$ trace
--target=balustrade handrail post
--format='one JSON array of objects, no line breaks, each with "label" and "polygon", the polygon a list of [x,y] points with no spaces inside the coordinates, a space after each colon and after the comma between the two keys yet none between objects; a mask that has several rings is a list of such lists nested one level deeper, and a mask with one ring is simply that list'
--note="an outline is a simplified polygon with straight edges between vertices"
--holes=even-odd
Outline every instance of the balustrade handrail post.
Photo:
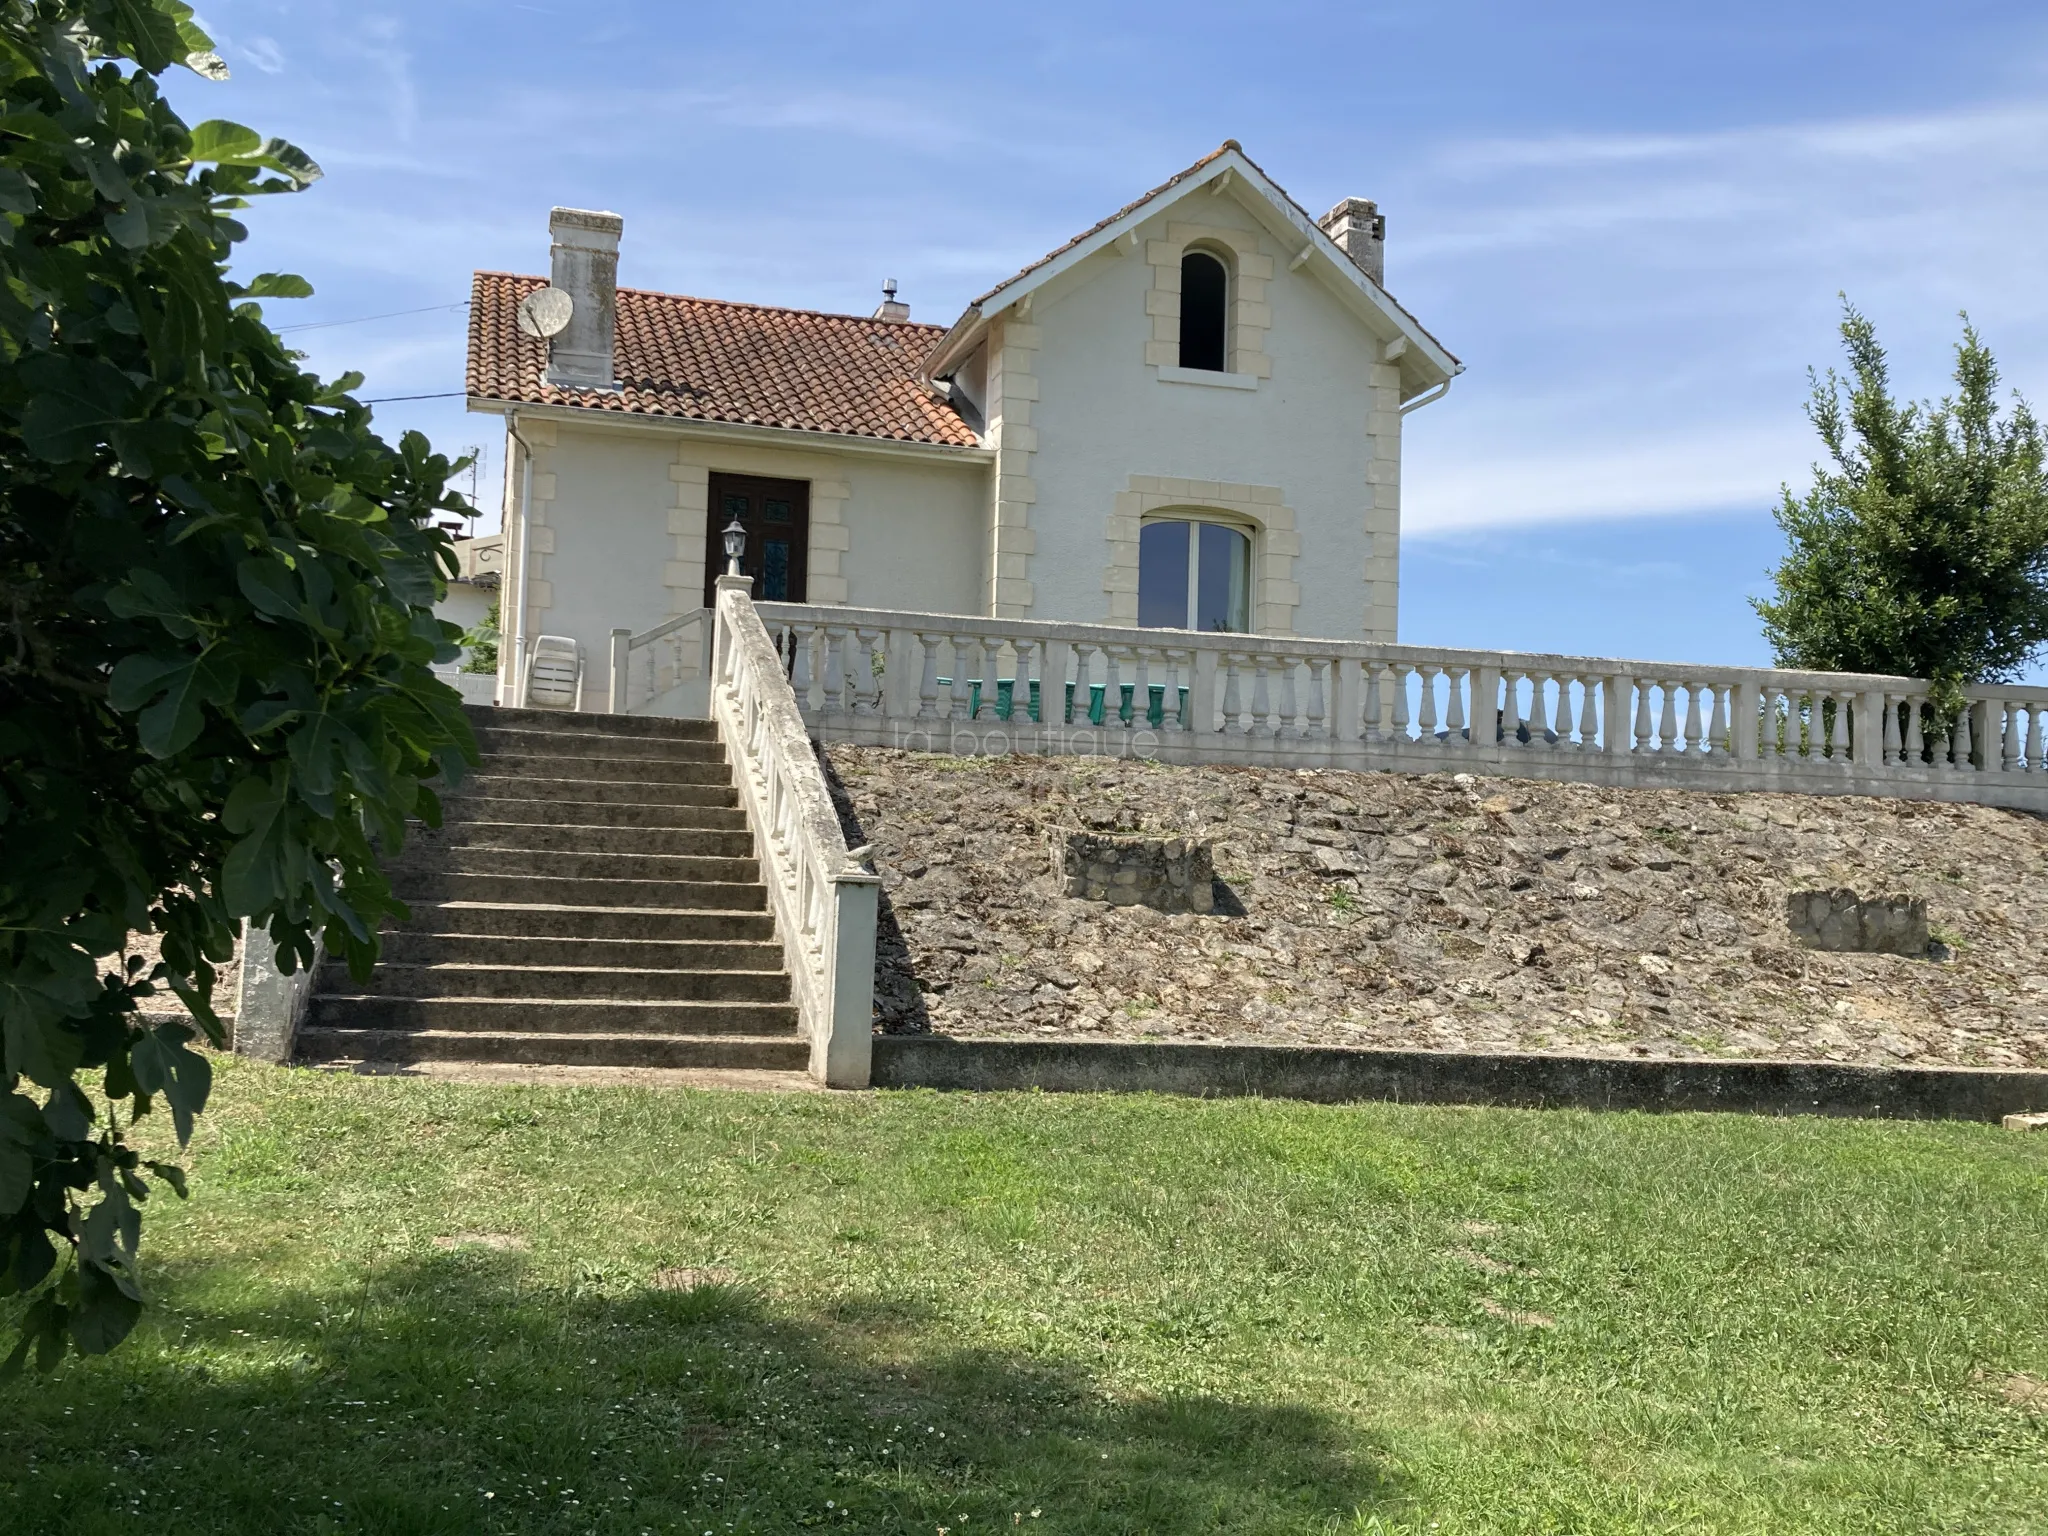
[{"label": "balustrade handrail post", "polygon": [[1365,695],[1363,662],[1356,658],[1340,656],[1332,659],[1330,667],[1330,735],[1340,746],[1358,743],[1364,734],[1363,712]]},{"label": "balustrade handrail post", "polygon": [[1501,668],[1489,664],[1475,667],[1472,671],[1472,699],[1470,717],[1467,727],[1470,747],[1473,751],[1490,759],[1497,757],[1501,743],[1502,723],[1500,699]]},{"label": "balustrade handrail post", "polygon": [[631,648],[632,630],[625,628],[613,628],[610,633],[609,713],[625,713],[628,708],[628,671]]},{"label": "balustrade handrail post", "polygon": [[1189,702],[1191,731],[1206,736],[1216,733],[1217,679],[1220,651],[1207,647],[1197,647],[1192,654]]}]

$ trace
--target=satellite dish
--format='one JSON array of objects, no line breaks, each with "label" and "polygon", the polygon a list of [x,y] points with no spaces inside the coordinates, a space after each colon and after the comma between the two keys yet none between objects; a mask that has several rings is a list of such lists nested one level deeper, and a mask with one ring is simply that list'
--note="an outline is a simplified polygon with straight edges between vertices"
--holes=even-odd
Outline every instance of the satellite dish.
[{"label": "satellite dish", "polygon": [[564,330],[571,320],[574,310],[574,301],[568,291],[553,287],[543,287],[526,296],[518,307],[518,324],[521,331],[529,336],[543,339],[550,338]]}]

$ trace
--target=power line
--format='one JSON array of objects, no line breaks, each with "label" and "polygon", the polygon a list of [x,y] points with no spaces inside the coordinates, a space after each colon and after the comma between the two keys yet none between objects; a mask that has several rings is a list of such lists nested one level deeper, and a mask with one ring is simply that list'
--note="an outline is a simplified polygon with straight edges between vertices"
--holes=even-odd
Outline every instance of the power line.
[{"label": "power line", "polygon": [[360,400],[358,404],[372,404],[459,397],[466,395],[467,391],[444,392]]},{"label": "power line", "polygon": [[299,331],[365,323],[384,319],[467,308],[471,301],[465,300],[458,303],[425,307],[350,319],[321,322],[313,322],[274,327],[275,331],[280,334]]}]

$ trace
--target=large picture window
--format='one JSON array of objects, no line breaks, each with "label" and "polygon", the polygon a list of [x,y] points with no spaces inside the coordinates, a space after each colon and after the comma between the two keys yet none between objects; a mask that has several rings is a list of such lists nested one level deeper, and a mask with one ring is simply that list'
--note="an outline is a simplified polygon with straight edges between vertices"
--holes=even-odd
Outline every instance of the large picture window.
[{"label": "large picture window", "polygon": [[1251,543],[1245,531],[1222,523],[1187,519],[1160,519],[1142,525],[1139,543],[1139,623],[1141,627],[1246,633],[1250,630],[1249,602]]}]

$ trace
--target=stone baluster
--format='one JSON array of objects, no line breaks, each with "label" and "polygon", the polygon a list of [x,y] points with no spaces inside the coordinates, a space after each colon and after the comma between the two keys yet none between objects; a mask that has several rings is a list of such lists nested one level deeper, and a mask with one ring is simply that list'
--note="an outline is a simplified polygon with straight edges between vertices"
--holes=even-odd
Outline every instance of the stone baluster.
[{"label": "stone baluster", "polygon": [[1391,711],[1389,707],[1392,669],[1384,664],[1367,662],[1364,666],[1365,682],[1365,695],[1363,711],[1363,734],[1366,741],[1376,743],[1386,740],[1391,733]]},{"label": "stone baluster", "polygon": [[1274,666],[1280,670],[1280,725],[1273,732],[1284,741],[1300,741],[1304,731],[1300,727],[1300,690],[1294,686],[1294,675],[1301,668],[1292,655],[1278,655],[1274,660]]},{"label": "stone baluster", "polygon": [[1905,733],[1901,760],[1904,764],[1917,767],[1921,765],[1926,752],[1925,730],[1923,720],[1926,700],[1924,696],[1908,696],[1905,705]]},{"label": "stone baluster", "polygon": [[[1703,751],[1704,726],[1699,701],[1700,690],[1697,684],[1687,683],[1684,687],[1684,700],[1677,726],[1676,750],[1680,755],[1693,754]],[[1667,743],[1667,750],[1671,750],[1671,744]]]},{"label": "stone baluster", "polygon": [[1464,689],[1467,670],[1447,667],[1444,671],[1447,686],[1445,726],[1445,746],[1454,750],[1466,748],[1467,742],[1465,735],[1466,715]]},{"label": "stone baluster", "polygon": [[1958,771],[1968,771],[1973,768],[1974,748],[1970,707],[1966,704],[1957,713],[1954,727],[1951,733],[1952,753],[1952,767]]},{"label": "stone baluster", "polygon": [[1271,737],[1274,733],[1270,718],[1271,710],[1268,657],[1262,653],[1253,653],[1249,659],[1253,674],[1250,735],[1262,738]]},{"label": "stone baluster", "polygon": [[1426,665],[1417,669],[1421,680],[1419,720],[1420,742],[1425,745],[1435,745],[1436,739],[1437,713],[1435,691],[1435,682],[1442,669],[1432,665]]},{"label": "stone baluster", "polygon": [[[1056,701],[1054,707],[1064,711],[1063,718],[1067,724],[1089,725],[1088,711],[1091,688],[1092,659],[1097,647],[1084,642],[1076,642],[1073,647],[1075,670],[1074,692],[1070,704]],[[1048,684],[1064,695],[1064,679],[1048,679]]]},{"label": "stone baluster", "polygon": [[2028,728],[2025,752],[2026,768],[2032,772],[2039,773],[2043,771],[2044,729],[2042,702],[2037,699],[2028,703]]},{"label": "stone baluster", "polygon": [[970,658],[970,647],[978,648],[970,637],[959,635],[948,636],[952,654],[952,673],[950,705],[948,718],[955,720],[968,720],[972,718],[971,702],[972,698],[970,673],[974,665]]},{"label": "stone baluster", "polygon": [[1903,740],[1899,713],[1900,697],[1887,693],[1884,697],[1881,744],[1882,760],[1888,767],[1901,762]]},{"label": "stone baluster", "polygon": [[1847,693],[1836,690],[1827,695],[1833,705],[1829,721],[1828,742],[1828,757],[1835,762],[1846,762],[1848,758],[1848,748],[1850,697]]},{"label": "stone baluster", "polygon": [[1544,682],[1546,686],[1555,685],[1555,698],[1546,698],[1543,711],[1546,721],[1545,742],[1546,748],[1553,751],[1568,748],[1571,742],[1570,678],[1567,674],[1553,672],[1545,675]]},{"label": "stone baluster", "polygon": [[1596,750],[1600,740],[1600,725],[1597,708],[1597,696],[1599,692],[1595,677],[1587,676],[1580,679],[1581,691],[1581,702],[1579,720],[1579,750],[1589,752]]},{"label": "stone baluster", "polygon": [[1709,734],[1705,749],[1715,754],[1726,755],[1732,748],[1729,708],[1731,690],[1719,684],[1709,684],[1710,698],[1708,728]]},{"label": "stone baluster", "polygon": [[1330,662],[1325,658],[1311,658],[1307,663],[1309,675],[1306,738],[1319,740],[1328,737],[1326,725],[1326,677]]},{"label": "stone baluster", "polygon": [[1222,660],[1225,677],[1222,706],[1224,734],[1243,735],[1248,733],[1242,714],[1242,699],[1241,680],[1242,660],[1237,653],[1223,653]]},{"label": "stone baluster", "polygon": [[1656,729],[1656,751],[1668,755],[1674,751],[1678,728],[1677,720],[1676,685],[1667,679],[1657,681],[1656,686],[1661,692],[1661,708]]},{"label": "stone baluster", "polygon": [[1121,695],[1124,652],[1120,646],[1104,646],[1103,653],[1105,668],[1104,705],[1103,726],[1109,729],[1120,728],[1123,723],[1121,713]]},{"label": "stone baluster", "polygon": [[2019,771],[2023,754],[2023,741],[2020,709],[2008,701],[2000,701],[1991,706],[1998,716],[2002,716],[2000,736],[2002,743],[2000,768],[2005,772]]},{"label": "stone baluster", "polygon": [[1650,693],[1655,684],[1646,679],[1639,678],[1634,680],[1635,705],[1633,753],[1648,753],[1654,751],[1654,731]]},{"label": "stone baluster", "polygon": [[792,630],[791,686],[800,710],[813,709],[814,660],[813,654],[816,632],[813,626],[802,626]]},{"label": "stone baluster", "polygon": [[[1184,653],[1168,648],[1162,654],[1165,675],[1162,702],[1161,730],[1179,732],[1189,729],[1187,716],[1189,707],[1182,699],[1180,691],[1180,679]],[[1192,668],[1188,673],[1192,683]]]},{"label": "stone baluster", "polygon": [[823,631],[823,650],[820,679],[824,712],[828,715],[836,715],[842,712],[844,670],[842,660],[846,630],[837,626],[827,626]]},{"label": "stone baluster", "polygon": [[919,686],[919,699],[916,717],[925,720],[938,718],[938,665],[937,656],[940,637],[920,632],[916,638],[922,650],[922,668]]},{"label": "stone baluster", "polygon": [[1407,673],[1414,669],[1401,666],[1390,666],[1388,691],[1392,700],[1392,736],[1395,741],[1404,742],[1409,740],[1410,717],[1407,684]]},{"label": "stone baluster", "polygon": [[[1036,652],[1041,642],[1021,638],[1014,643],[1015,659],[1014,663],[1011,724],[1016,727],[1021,721],[1025,727],[1031,723],[1030,704],[1030,685]],[[1041,682],[1041,698],[1044,686]]]},{"label": "stone baluster", "polygon": [[875,664],[876,647],[881,632],[871,629],[857,629],[852,632],[855,643],[853,664],[854,710],[858,714],[874,715],[882,713],[880,692],[883,674],[877,672]]}]

